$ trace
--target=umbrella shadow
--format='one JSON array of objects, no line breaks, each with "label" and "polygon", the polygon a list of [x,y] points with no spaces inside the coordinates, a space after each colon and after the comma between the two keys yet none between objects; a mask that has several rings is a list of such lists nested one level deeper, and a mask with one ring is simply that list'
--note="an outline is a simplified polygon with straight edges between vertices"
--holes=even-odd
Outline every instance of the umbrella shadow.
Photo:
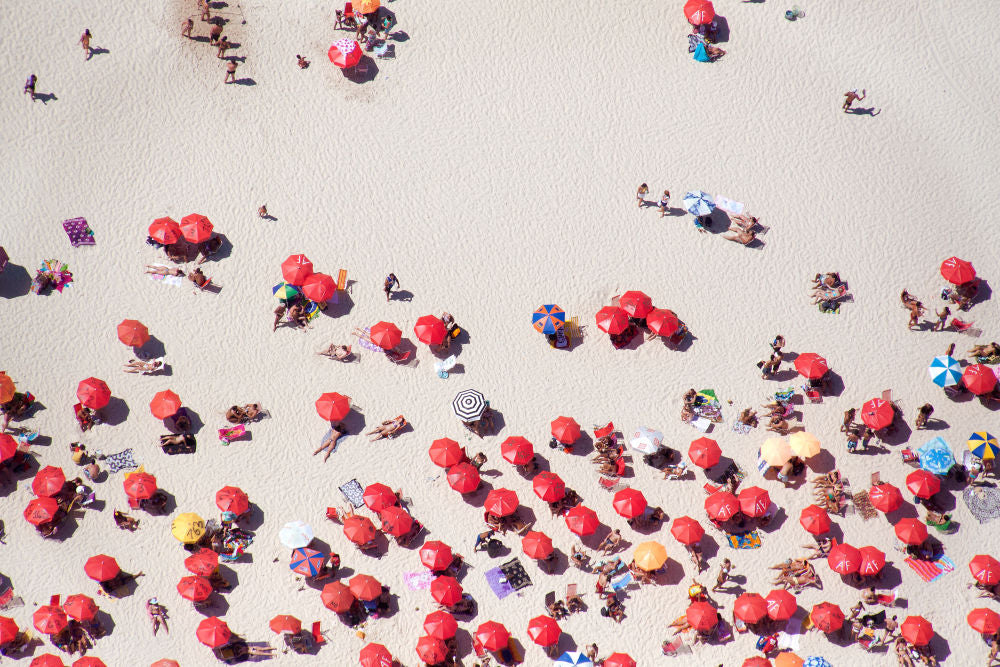
[{"label": "umbrella shadow", "polygon": [[721,43],[728,42],[730,35],[730,30],[727,19],[723,16],[716,14],[714,22],[716,23],[716,36],[714,41],[717,43]]},{"label": "umbrella shadow", "polygon": [[197,612],[206,617],[215,616],[224,616],[228,611],[230,607],[229,601],[219,595],[217,591],[213,591],[212,595],[209,596],[204,603],[191,604]]},{"label": "umbrella shadow", "polygon": [[[666,585],[671,586],[680,584],[685,578],[685,571],[683,565],[678,561],[672,558],[668,558],[665,562],[660,571],[654,575],[654,580],[657,585]],[[693,576],[697,577],[697,573]]]},{"label": "umbrella shadow", "polygon": [[165,356],[166,352],[164,343],[155,336],[150,335],[149,340],[143,345],[135,350],[136,356],[142,360],[149,360],[159,358]]},{"label": "umbrella shadow", "polygon": [[352,310],[354,303],[347,290],[337,292],[337,301],[328,301],[325,309],[320,312],[331,318],[336,318],[348,314]]},{"label": "umbrella shadow", "polygon": [[[376,78],[380,70],[374,58],[363,54],[357,65],[348,69],[343,70],[343,75],[345,79],[357,84],[362,84],[370,82]],[[407,292],[405,293],[412,297],[411,293]],[[402,297],[400,300],[409,300]],[[392,298],[397,298],[395,294]]]},{"label": "umbrella shadow", "polygon": [[227,236],[224,234],[216,232],[215,236],[220,240],[221,244],[216,252],[211,255],[206,261],[220,261],[230,257],[234,246]]},{"label": "umbrella shadow", "polygon": [[[190,406],[183,406],[176,414],[186,414],[191,421],[191,428],[187,431],[193,435],[197,435],[204,426],[204,424],[199,415]],[[175,419],[177,415],[174,415],[163,420],[164,425],[171,433],[178,434],[184,432],[177,428]]]},{"label": "umbrella shadow", "polygon": [[11,299],[29,294],[32,282],[32,278],[26,269],[22,266],[12,263],[8,263],[2,272],[0,272],[0,298]]},{"label": "umbrella shadow", "polygon": [[219,574],[231,587],[225,591],[217,591],[220,593],[229,592],[234,588],[239,585],[239,575],[235,570],[227,565],[220,563],[217,567]]},{"label": "umbrella shadow", "polygon": [[125,422],[130,411],[128,406],[123,399],[112,395],[107,404],[100,411],[104,425],[115,426]]},{"label": "umbrella shadow", "polygon": [[238,519],[238,524],[243,528],[249,531],[253,532],[259,529],[263,524],[265,516],[263,510],[257,505],[251,501],[248,511]]},{"label": "umbrella shadow", "polygon": [[784,508],[779,506],[766,526],[759,525],[759,521],[757,527],[762,531],[766,533],[771,533],[780,530],[788,518],[787,513]]},{"label": "umbrella shadow", "polygon": [[104,631],[102,637],[110,636],[114,631],[116,625],[113,617],[102,609],[99,608],[95,616],[96,621]]},{"label": "umbrella shadow", "polygon": [[824,474],[836,469],[836,459],[828,449],[822,449],[818,454],[806,460],[806,465],[813,473]]},{"label": "umbrella shadow", "polygon": [[699,543],[701,547],[702,556],[706,564],[713,558],[717,556],[719,552],[719,544],[712,535],[705,533],[702,537]]}]

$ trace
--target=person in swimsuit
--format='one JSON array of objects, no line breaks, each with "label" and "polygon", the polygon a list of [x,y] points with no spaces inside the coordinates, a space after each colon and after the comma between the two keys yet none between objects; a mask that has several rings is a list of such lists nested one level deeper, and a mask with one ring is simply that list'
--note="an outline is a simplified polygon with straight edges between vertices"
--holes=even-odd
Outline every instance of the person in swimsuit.
[{"label": "person in swimsuit", "polygon": [[390,294],[393,287],[399,288],[400,284],[397,278],[394,273],[390,273],[386,278],[384,282],[383,291],[385,291],[387,303],[390,299]]},{"label": "person in swimsuit", "polygon": [[222,59],[224,58],[226,50],[232,47],[231,42],[228,42],[227,36],[223,35],[220,39],[218,43],[218,47],[217,58]]},{"label": "person in swimsuit", "polygon": [[223,27],[221,24],[217,23],[212,26],[210,33],[210,44],[217,45],[222,35]]},{"label": "person in swimsuit", "polygon": [[322,443],[320,447],[314,451],[313,456],[325,450],[324,462],[326,461],[336,448],[339,438],[346,434],[346,427],[341,423],[334,426],[330,433]]},{"label": "person in swimsuit", "polygon": [[640,208],[644,207],[646,204],[645,196],[648,194],[649,190],[647,183],[643,183],[639,186],[636,197],[639,209]]},{"label": "person in swimsuit", "polygon": [[224,83],[236,82],[235,71],[236,73],[237,66],[236,61],[230,60],[227,66],[227,71]]},{"label": "person in swimsuit", "polygon": [[32,101],[34,101],[36,96],[35,89],[37,78],[35,74],[30,74],[28,78],[24,87],[24,93],[30,94]]},{"label": "person in swimsuit", "polygon": [[297,62],[298,66],[302,69],[309,68],[310,62],[300,55],[296,54]]},{"label": "person in swimsuit", "polygon": [[183,271],[179,268],[172,268],[160,265],[146,265],[144,273],[149,274],[165,276],[175,276],[179,277],[184,275]]},{"label": "person in swimsuit", "polygon": [[185,36],[189,39],[193,39],[192,34],[194,23],[193,19],[189,18],[182,23],[182,31],[180,35]]},{"label": "person in swimsuit", "polygon": [[198,288],[203,288],[209,284],[210,279],[204,275],[201,269],[196,267],[186,277],[193,282]]},{"label": "person in swimsuit", "polygon": [[665,216],[669,210],[670,193],[669,190],[664,190],[658,205],[661,218]]},{"label": "person in swimsuit", "polygon": [[85,30],[79,41],[80,42],[85,53],[85,60],[89,60],[92,55],[92,50],[90,44],[92,36],[89,29],[85,29]]},{"label": "person in swimsuit", "polygon": [[860,97],[857,93],[856,90],[850,91],[844,94],[845,98],[842,108],[845,113],[850,109],[853,102],[856,101],[862,101],[866,95],[866,89],[863,89]]}]

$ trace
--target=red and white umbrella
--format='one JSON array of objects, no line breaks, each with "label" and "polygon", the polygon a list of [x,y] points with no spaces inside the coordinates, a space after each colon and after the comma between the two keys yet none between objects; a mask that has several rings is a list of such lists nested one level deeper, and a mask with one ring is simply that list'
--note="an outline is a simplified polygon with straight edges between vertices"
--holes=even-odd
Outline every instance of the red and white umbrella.
[{"label": "red and white umbrella", "polygon": [[362,56],[362,51],[360,46],[357,41],[348,38],[344,38],[334,43],[330,48],[328,52],[328,56],[331,62],[336,66],[342,69],[347,69],[353,67],[358,64]]}]

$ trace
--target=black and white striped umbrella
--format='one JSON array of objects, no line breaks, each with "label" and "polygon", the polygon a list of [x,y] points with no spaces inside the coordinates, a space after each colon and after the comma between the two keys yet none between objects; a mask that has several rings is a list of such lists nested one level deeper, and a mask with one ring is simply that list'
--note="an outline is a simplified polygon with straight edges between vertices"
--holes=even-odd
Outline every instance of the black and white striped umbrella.
[{"label": "black and white striped umbrella", "polygon": [[488,405],[484,396],[481,392],[469,389],[458,393],[453,401],[453,409],[456,415],[463,421],[474,421],[479,419]]}]

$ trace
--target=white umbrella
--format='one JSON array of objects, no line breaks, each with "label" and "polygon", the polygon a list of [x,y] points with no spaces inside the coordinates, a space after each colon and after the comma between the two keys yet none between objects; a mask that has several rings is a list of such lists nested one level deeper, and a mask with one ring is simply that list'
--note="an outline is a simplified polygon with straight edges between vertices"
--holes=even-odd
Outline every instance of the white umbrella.
[{"label": "white umbrella", "polygon": [[644,453],[651,454],[657,452],[663,441],[663,433],[644,427],[639,427],[633,434],[629,444],[632,448]]},{"label": "white umbrella", "polygon": [[303,548],[313,541],[314,535],[313,529],[309,525],[302,521],[292,521],[284,525],[279,533],[279,539],[282,544],[290,549]]},{"label": "white umbrella", "polygon": [[717,205],[709,194],[701,191],[692,191],[685,194],[683,201],[684,206],[689,213],[696,216],[705,216],[710,215]]}]

